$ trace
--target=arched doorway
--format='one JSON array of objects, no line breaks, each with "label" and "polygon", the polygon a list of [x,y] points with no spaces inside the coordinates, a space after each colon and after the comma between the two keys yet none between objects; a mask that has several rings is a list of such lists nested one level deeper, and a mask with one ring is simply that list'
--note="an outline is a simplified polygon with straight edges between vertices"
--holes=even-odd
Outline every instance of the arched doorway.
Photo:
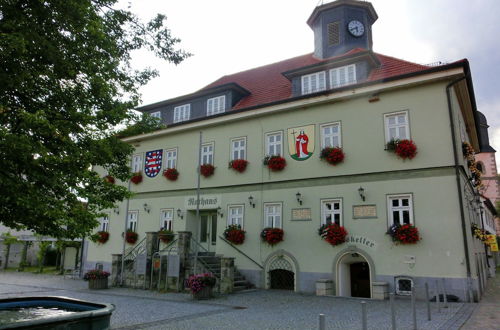
[{"label": "arched doorway", "polygon": [[288,253],[284,251],[278,251],[268,257],[265,264],[266,288],[270,289],[287,290],[295,291],[298,280],[297,279],[297,265],[295,259]]},{"label": "arched doorway", "polygon": [[337,296],[371,298],[371,276],[370,265],[368,261],[364,256],[357,252],[346,252],[338,259],[336,268],[337,288]]}]

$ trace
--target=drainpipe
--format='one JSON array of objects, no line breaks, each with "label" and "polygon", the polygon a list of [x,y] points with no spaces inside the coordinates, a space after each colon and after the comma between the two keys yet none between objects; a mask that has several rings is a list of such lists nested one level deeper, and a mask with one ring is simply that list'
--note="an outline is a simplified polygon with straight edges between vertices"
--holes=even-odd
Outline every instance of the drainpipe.
[{"label": "drainpipe", "polygon": [[460,210],[461,221],[462,227],[464,248],[465,252],[465,256],[467,273],[468,283],[471,277],[471,268],[469,254],[469,248],[467,238],[467,228],[465,218],[464,210],[462,189],[461,187],[460,170],[456,138],[456,132],[453,115],[453,111],[451,101],[451,94],[450,90],[452,86],[465,79],[471,74],[468,70],[465,76],[461,78],[455,80],[450,83],[446,86],[446,93],[450,124],[451,130],[452,140],[454,159],[454,166],[455,170],[456,180]]}]

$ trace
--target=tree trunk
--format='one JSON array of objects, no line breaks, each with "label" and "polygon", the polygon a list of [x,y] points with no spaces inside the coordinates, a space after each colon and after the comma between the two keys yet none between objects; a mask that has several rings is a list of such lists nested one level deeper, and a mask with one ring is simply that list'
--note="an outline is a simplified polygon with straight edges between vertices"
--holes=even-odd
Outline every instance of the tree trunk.
[{"label": "tree trunk", "polygon": [[6,247],[5,252],[5,262],[3,268],[3,269],[7,269],[9,260],[10,248],[10,244],[5,244]]},{"label": "tree trunk", "polygon": [[27,241],[26,240],[23,244],[22,254],[21,255],[21,259],[18,267],[18,271],[22,272],[23,271],[26,264],[27,257],[27,253],[29,242]]}]

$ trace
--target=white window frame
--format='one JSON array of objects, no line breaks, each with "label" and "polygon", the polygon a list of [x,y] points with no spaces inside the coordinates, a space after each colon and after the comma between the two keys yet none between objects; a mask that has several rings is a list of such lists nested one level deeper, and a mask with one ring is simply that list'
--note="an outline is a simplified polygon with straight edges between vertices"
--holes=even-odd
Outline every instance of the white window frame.
[{"label": "white window frame", "polygon": [[313,93],[321,91],[326,90],[326,71],[322,71],[314,73],[301,76],[301,87],[302,95]]},{"label": "white window frame", "polygon": [[155,111],[157,112],[152,112],[148,114],[151,116],[151,117],[161,119],[161,111]]},{"label": "white window frame", "polygon": [[[384,114],[385,137],[386,143],[391,141],[393,138],[391,135],[390,131],[392,128],[396,129],[396,135],[393,137],[396,139],[411,139],[410,135],[409,122],[409,113],[406,109],[406,111],[402,111]],[[397,122],[399,116],[404,115],[405,119],[405,123],[402,124]],[[404,128],[405,136],[406,137],[402,137],[400,133],[400,128]],[[395,118],[396,123],[391,125],[390,126],[389,122],[391,118]]]},{"label": "white window frame", "polygon": [[174,223],[173,224],[174,216],[174,209],[172,208],[163,208],[165,209],[160,209],[160,229],[164,228],[173,231],[173,227]]},{"label": "white window frame", "polygon": [[137,172],[141,172],[143,167],[143,159],[142,154],[133,154],[132,159],[132,171],[133,173]]},{"label": "white window frame", "polygon": [[[265,149],[266,151],[266,156],[274,156],[272,155],[281,156],[283,155],[283,133],[282,131],[278,131],[276,132],[272,132],[266,133],[265,143],[266,143]],[[280,136],[280,141],[279,143],[275,141],[270,141],[271,137],[277,137],[275,136]],[[270,149],[272,145],[273,148],[275,152],[277,150],[276,146],[279,146],[279,153],[273,152],[272,153]]]},{"label": "white window frame", "polygon": [[[206,143],[202,144],[201,149],[202,147],[201,154],[201,164],[199,165],[208,164],[214,164],[214,142],[209,142],[211,143]],[[211,150],[205,148],[211,147]]]},{"label": "white window frame", "polygon": [[176,168],[177,166],[177,162],[178,152],[177,148],[171,148],[165,150],[165,167],[166,169],[171,168]]},{"label": "white window frame", "polygon": [[221,95],[221,96],[214,97],[207,100],[207,116],[209,116],[225,112],[225,95]]},{"label": "white window frame", "polygon": [[[342,147],[342,134],[341,123],[339,122],[331,122],[333,123],[328,123],[320,125],[321,145],[322,149],[328,146],[331,147]],[[324,129],[330,127],[337,127],[338,129],[337,133],[335,133],[325,134]],[[325,143],[325,139],[329,138],[329,144]],[[336,137],[338,142],[335,146],[335,143],[333,142]]]},{"label": "white window frame", "polygon": [[[331,214],[332,223],[336,223],[335,220],[335,215],[338,215],[339,220],[338,225],[343,226],[343,209],[342,202],[343,202],[341,198],[333,198],[331,199],[322,199],[321,202],[321,225],[327,224],[327,216]],[[326,206],[327,203],[338,203],[339,207],[337,210],[333,208],[330,211]]]},{"label": "white window frame", "polygon": [[[282,208],[283,203],[281,202],[270,202],[268,203],[264,203],[264,228],[282,228],[283,224],[283,206]],[[276,207],[277,211],[272,210],[268,209],[271,207]]]},{"label": "white window frame", "polygon": [[[245,211],[244,204],[240,204],[236,205],[228,205],[227,218],[227,224],[228,226],[233,225],[239,225],[243,230],[244,220],[244,213]],[[236,213],[232,211],[237,211]]]},{"label": "white window frame", "polygon": [[186,121],[190,119],[190,104],[185,104],[183,105],[182,105],[174,107],[174,113],[173,122],[176,123]]},{"label": "white window frame", "polygon": [[350,65],[330,69],[329,73],[330,79],[330,88],[337,88],[357,83],[356,71],[356,67],[355,63]]},{"label": "white window frame", "polygon": [[[393,212],[396,211],[399,213],[400,225],[406,224],[403,221],[403,212],[408,210],[409,214],[409,224],[414,224],[413,213],[413,194],[396,194],[394,195],[387,195],[387,206],[388,226],[390,227],[394,224],[394,217]],[[402,202],[398,202],[399,206],[393,206],[391,202],[396,199],[400,200],[405,199],[409,200],[408,206],[402,206]]]},{"label": "white window frame", "polygon": [[107,232],[109,232],[109,215],[107,214],[105,215],[99,219],[100,223],[100,231]]},{"label": "white window frame", "polygon": [[[247,154],[246,149],[247,145],[247,141],[246,137],[238,137],[240,138],[235,138],[231,139],[231,160],[240,159],[246,159]],[[241,146],[241,142],[243,142],[244,146]],[[234,157],[236,153],[237,157]],[[238,143],[236,147],[235,144]]]},{"label": "white window frame", "polygon": [[[131,231],[137,232],[138,218],[139,211],[137,210],[129,210],[127,216],[127,230],[133,230]],[[135,219],[134,219],[130,216],[132,215],[135,214]]]}]

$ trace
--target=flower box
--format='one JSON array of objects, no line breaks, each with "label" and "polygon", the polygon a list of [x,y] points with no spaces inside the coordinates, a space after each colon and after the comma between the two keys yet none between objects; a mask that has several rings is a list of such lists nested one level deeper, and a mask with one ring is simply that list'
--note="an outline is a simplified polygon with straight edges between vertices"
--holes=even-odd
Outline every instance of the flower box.
[{"label": "flower box", "polygon": [[411,140],[404,139],[402,140],[394,139],[390,141],[389,141],[386,146],[386,150],[392,151],[399,157],[403,159],[412,159],[416,156],[417,152],[417,147],[415,143]]},{"label": "flower box", "polygon": [[285,158],[284,158],[280,156],[266,156],[263,162],[271,171],[281,171],[285,168],[287,164]]},{"label": "flower box", "polygon": [[167,179],[171,181],[176,181],[179,175],[179,172],[174,168],[169,168],[163,171],[163,176]]},{"label": "flower box", "polygon": [[104,178],[104,181],[109,183],[111,184],[115,184],[115,179],[114,177],[110,175],[106,175]]},{"label": "flower box", "polygon": [[173,231],[165,229],[163,229],[158,232],[158,236],[161,241],[166,244],[170,243],[174,238],[175,236]]},{"label": "flower box", "polygon": [[132,244],[132,245],[136,243],[138,238],[138,234],[135,232],[131,231],[127,231],[125,235],[125,239],[127,243]]},{"label": "flower box", "polygon": [[92,234],[91,240],[98,243],[103,244],[104,244],[109,240],[109,236],[110,236],[109,232],[104,231],[100,231],[93,235]]},{"label": "flower box", "polygon": [[215,167],[211,164],[204,164],[200,166],[200,174],[204,176],[205,177],[209,177],[213,175],[215,170]]},{"label": "flower box", "polygon": [[136,172],[134,173],[133,174],[133,175],[131,179],[132,182],[137,185],[137,184],[141,183],[143,179],[142,174],[141,172]]},{"label": "flower box", "polygon": [[246,231],[242,230],[240,225],[229,225],[225,230],[223,234],[226,239],[232,243],[236,245],[238,245],[243,244],[243,243],[245,239],[245,235]]},{"label": "flower box", "polygon": [[89,282],[88,287],[90,289],[107,289],[108,287],[108,278],[111,274],[108,272],[97,269],[93,269],[84,274],[84,280]]},{"label": "flower box", "polygon": [[231,168],[235,170],[236,171],[241,173],[245,171],[247,166],[249,162],[247,160],[243,159],[236,159],[229,162],[229,168]]},{"label": "flower box", "polygon": [[418,229],[414,226],[410,224],[398,225],[400,224],[393,224],[389,229],[387,233],[391,236],[392,240],[398,244],[416,244],[421,238]]},{"label": "flower box", "polygon": [[261,236],[262,240],[272,246],[284,240],[284,233],[283,229],[279,228],[264,228],[261,233]]},{"label": "flower box", "polygon": [[343,161],[345,157],[345,155],[341,147],[324,147],[326,148],[322,149],[320,155],[320,159],[325,161],[329,163],[331,165],[335,166]]},{"label": "flower box", "polygon": [[208,299],[213,297],[213,288],[216,284],[216,280],[215,276],[211,273],[205,273],[192,275],[186,280],[186,285],[190,290],[194,299]]},{"label": "flower box", "polygon": [[319,234],[321,238],[329,243],[333,246],[340,245],[346,241],[346,237],[348,233],[343,226],[342,226],[335,223],[331,224],[325,224],[321,226],[318,230],[318,234]]}]

